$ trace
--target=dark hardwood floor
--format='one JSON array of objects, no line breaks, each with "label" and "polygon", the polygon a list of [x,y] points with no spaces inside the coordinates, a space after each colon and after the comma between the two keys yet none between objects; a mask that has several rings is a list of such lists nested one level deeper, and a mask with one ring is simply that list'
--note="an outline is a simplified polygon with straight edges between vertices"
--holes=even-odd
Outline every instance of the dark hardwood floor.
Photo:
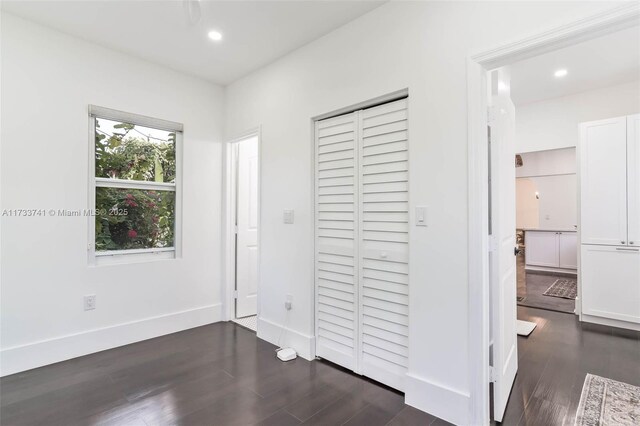
[{"label": "dark hardwood floor", "polygon": [[86,425],[93,424],[116,425],[265,425],[282,426],[303,424],[314,425],[444,425],[443,421],[404,404],[404,395],[325,362],[298,359],[285,363],[275,359],[275,346],[256,338],[255,333],[233,323],[218,323],[98,353],[2,378],[0,382],[0,422],[3,426],[18,425]]},{"label": "dark hardwood floor", "polygon": [[[305,424],[320,425],[442,425],[446,422],[405,405],[401,394],[325,362],[298,360],[282,363],[275,358],[274,346],[256,338],[254,333],[232,323],[218,323],[98,353],[2,378],[0,382],[0,422],[3,426],[20,425],[201,425],[266,425],[281,426]],[[607,327],[580,324],[574,315],[519,306],[519,318],[537,322],[539,327],[527,338],[519,337],[519,369],[503,423],[507,425],[572,425],[586,372],[640,386],[640,340],[638,334]]]},{"label": "dark hardwood floor", "polygon": [[594,374],[634,385],[640,387],[640,333],[592,324],[580,323],[576,315],[526,307],[518,307],[518,319],[536,322],[538,326],[528,338],[519,336],[518,341],[519,368],[502,425],[573,425],[580,398],[583,383],[587,373]]},{"label": "dark hardwood floor", "polygon": [[522,256],[517,256],[517,296],[525,299],[518,301],[518,306],[523,306],[546,309],[563,312],[574,313],[575,307],[575,300],[549,296],[542,294],[558,279],[566,279],[567,277],[545,274],[540,274],[526,271],[524,257],[526,253]]}]

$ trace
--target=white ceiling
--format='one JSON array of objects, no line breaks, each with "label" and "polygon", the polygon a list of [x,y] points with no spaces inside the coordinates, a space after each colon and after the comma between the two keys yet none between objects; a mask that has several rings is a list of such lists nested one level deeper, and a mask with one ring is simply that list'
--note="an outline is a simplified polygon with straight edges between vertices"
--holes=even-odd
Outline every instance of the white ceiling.
[{"label": "white ceiling", "polygon": [[[227,84],[326,34],[381,5],[383,1],[200,1],[201,19],[195,24],[189,23],[185,1],[13,1],[2,0],[2,10],[98,44],[222,84]],[[214,29],[220,31],[224,38],[216,44],[207,38],[207,33]]]},{"label": "white ceiling", "polygon": [[[521,61],[511,66],[511,96],[514,104],[519,105],[629,82],[640,80],[640,30],[638,26],[618,32]],[[555,78],[554,72],[562,68],[567,69],[568,75],[562,78]]]}]

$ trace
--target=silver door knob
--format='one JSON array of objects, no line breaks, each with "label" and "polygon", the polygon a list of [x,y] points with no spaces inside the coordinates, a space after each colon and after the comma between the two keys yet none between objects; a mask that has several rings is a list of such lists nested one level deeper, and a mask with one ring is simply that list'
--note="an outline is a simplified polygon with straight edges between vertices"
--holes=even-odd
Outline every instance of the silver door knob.
[{"label": "silver door knob", "polygon": [[634,245],[634,242],[632,241],[629,242],[630,245]]},{"label": "silver door knob", "polygon": [[625,244],[625,241],[621,241],[621,244]]}]

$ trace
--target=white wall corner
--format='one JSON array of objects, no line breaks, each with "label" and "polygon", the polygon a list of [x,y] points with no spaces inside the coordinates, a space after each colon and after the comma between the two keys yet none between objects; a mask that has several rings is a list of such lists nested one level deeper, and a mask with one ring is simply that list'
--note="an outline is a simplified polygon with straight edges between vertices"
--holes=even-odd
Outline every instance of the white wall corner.
[{"label": "white wall corner", "polygon": [[4,376],[97,352],[209,324],[220,321],[222,317],[222,304],[214,304],[197,308],[115,325],[7,348],[0,350],[0,376]]},{"label": "white wall corner", "polygon": [[424,377],[420,377],[411,373],[407,373],[405,396],[405,403],[409,405],[457,425],[465,425],[469,424],[469,413],[470,395],[430,381]]},{"label": "white wall corner", "polygon": [[300,357],[310,361],[315,359],[315,336],[304,334],[290,328],[283,326],[269,320],[260,317],[258,318],[257,333],[258,337],[271,343],[278,346],[280,339],[280,345],[293,348]]}]

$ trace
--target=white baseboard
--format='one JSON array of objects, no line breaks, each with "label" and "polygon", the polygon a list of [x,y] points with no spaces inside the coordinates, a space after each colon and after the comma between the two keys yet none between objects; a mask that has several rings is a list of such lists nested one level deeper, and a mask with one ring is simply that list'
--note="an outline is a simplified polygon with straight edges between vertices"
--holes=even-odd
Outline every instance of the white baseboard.
[{"label": "white baseboard", "polygon": [[313,336],[304,334],[290,328],[285,328],[281,325],[266,319],[258,317],[257,332],[258,337],[271,343],[277,346],[281,333],[282,337],[280,345],[293,348],[299,356],[307,360],[311,360],[315,359],[315,337]]},{"label": "white baseboard", "polygon": [[608,326],[636,331],[640,331],[640,324],[601,317],[590,315],[583,313],[581,316],[580,320],[584,322],[593,323],[604,326]]},{"label": "white baseboard", "polygon": [[0,351],[0,376],[4,376],[85,355],[180,331],[220,321],[222,314],[221,303],[197,308],[115,325],[86,331],[78,333],[7,348]]},{"label": "white baseboard", "polygon": [[564,276],[565,277],[573,278],[577,277],[577,269],[568,269],[548,267],[531,266],[525,265],[525,271],[536,273],[545,273],[548,275]]},{"label": "white baseboard", "polygon": [[409,405],[457,425],[467,425],[469,421],[470,396],[469,395],[432,382],[426,379],[407,372],[405,396],[405,403]]}]

